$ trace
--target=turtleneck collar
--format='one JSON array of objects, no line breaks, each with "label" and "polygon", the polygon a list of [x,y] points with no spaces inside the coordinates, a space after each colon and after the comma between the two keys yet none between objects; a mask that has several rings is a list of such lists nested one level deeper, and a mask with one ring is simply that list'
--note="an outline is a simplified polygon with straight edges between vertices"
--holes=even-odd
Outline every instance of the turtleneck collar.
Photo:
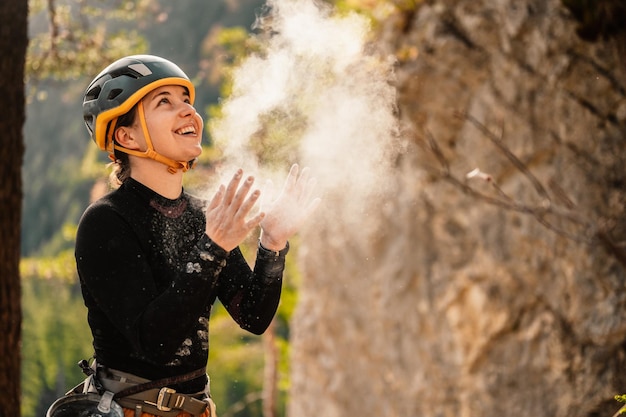
[{"label": "turtleneck collar", "polygon": [[179,197],[175,199],[166,198],[143,184],[132,178],[128,178],[122,186],[137,193],[145,202],[165,216],[175,218],[180,216],[187,207],[188,203],[184,190],[181,190],[181,193]]}]

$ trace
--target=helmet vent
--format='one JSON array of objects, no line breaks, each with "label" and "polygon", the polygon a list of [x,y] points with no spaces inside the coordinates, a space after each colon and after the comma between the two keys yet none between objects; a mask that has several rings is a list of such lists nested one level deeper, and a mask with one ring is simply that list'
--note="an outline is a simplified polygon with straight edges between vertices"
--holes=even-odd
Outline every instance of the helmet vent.
[{"label": "helmet vent", "polygon": [[98,98],[100,94],[101,90],[101,86],[95,86],[95,87],[90,90],[90,91],[86,93],[85,97],[85,101],[93,100]]},{"label": "helmet vent", "polygon": [[142,76],[147,76],[151,74],[152,74],[152,72],[145,64],[141,63],[136,63],[138,64],[132,64],[128,65],[128,68],[134,71]]},{"label": "helmet vent", "polygon": [[107,98],[108,100],[112,100],[114,99],[123,92],[123,89],[117,88],[112,90],[111,90]]},{"label": "helmet vent", "polygon": [[84,117],[84,121],[90,133],[93,133],[93,129],[92,128],[94,120],[93,116],[89,115],[85,115]]}]

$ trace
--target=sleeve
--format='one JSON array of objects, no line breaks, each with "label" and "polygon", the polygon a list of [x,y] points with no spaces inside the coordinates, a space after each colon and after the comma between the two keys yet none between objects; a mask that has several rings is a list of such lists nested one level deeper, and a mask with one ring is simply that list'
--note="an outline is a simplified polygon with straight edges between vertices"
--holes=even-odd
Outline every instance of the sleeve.
[{"label": "sleeve", "polygon": [[259,243],[254,269],[252,271],[238,248],[231,252],[226,265],[220,276],[218,283],[218,297],[231,316],[238,324],[242,328],[255,334],[260,335],[265,331],[271,322],[277,310],[280,299],[282,284],[282,277],[285,265],[285,257],[289,249],[289,245],[281,251],[270,251],[263,248]]},{"label": "sleeve", "polygon": [[141,241],[128,222],[113,209],[105,205],[99,205],[86,210],[78,229],[76,243],[76,259],[79,276],[83,285],[98,310],[102,312],[108,320],[131,344],[143,357],[157,361],[171,357],[189,330],[205,312],[218,277],[225,264],[228,253],[211,242],[205,234],[181,263],[181,268],[177,269],[171,285],[164,290],[157,290],[151,268]]}]

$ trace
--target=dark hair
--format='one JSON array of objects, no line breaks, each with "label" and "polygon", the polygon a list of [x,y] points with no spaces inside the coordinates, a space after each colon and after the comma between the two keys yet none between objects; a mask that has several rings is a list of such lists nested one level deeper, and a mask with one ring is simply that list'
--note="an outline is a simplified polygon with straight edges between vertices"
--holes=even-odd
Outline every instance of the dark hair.
[{"label": "dark hair", "polygon": [[[110,177],[110,181],[113,186],[118,186],[125,182],[131,176],[131,168],[128,154],[122,151],[115,149],[114,152],[114,167]],[[114,131],[121,127],[131,126],[135,122],[137,106],[136,104],[129,111],[118,118],[115,126]]]}]

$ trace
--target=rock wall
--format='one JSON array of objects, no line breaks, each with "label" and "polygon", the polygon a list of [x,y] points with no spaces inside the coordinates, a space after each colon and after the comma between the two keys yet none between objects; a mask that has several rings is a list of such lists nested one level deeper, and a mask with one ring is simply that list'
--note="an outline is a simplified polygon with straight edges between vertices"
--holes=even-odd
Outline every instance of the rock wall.
[{"label": "rock wall", "polygon": [[[329,213],[316,217],[315,225],[304,232],[300,254],[304,280],[292,328],[291,389],[288,413],[291,417],[408,416],[610,416],[620,407],[612,396],[626,392],[626,296],[625,227],[626,181],[626,81],[623,39],[587,43],[576,37],[576,23],[558,0],[440,0],[424,2],[414,12],[396,16],[384,24],[382,45],[400,56],[396,67],[399,113],[406,143],[397,152],[394,172],[385,194],[369,201],[362,218],[350,223],[338,221]],[[326,204],[342,206],[347,196],[339,191],[326,197]],[[375,231],[366,235],[354,225],[361,222]]]}]

